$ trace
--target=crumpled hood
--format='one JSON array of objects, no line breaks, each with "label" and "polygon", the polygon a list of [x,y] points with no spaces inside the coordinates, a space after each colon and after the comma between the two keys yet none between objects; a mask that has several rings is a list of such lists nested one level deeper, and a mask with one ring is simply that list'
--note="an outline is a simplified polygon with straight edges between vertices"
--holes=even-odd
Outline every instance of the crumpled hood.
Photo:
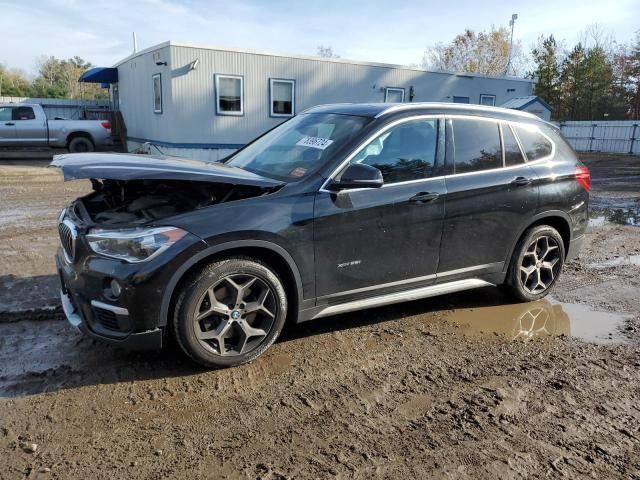
[{"label": "crumpled hood", "polygon": [[282,182],[261,176],[236,167],[232,167],[221,163],[210,163],[176,157],[138,154],[98,153],[77,153],[71,154],[55,155],[50,165],[61,169],[65,180],[84,179],[137,180],[180,180],[255,186],[260,187],[273,187],[282,186]]}]

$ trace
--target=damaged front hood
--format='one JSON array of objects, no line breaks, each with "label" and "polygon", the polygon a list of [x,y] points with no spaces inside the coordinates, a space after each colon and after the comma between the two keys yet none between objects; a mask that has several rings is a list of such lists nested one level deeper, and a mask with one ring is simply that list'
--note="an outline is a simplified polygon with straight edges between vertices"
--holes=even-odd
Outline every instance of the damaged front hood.
[{"label": "damaged front hood", "polygon": [[135,180],[181,180],[254,186],[267,188],[281,186],[282,182],[261,176],[236,167],[231,167],[221,163],[209,163],[176,157],[149,155],[106,153],[80,153],[74,154],[55,155],[50,165],[62,169],[64,180],[85,179]]}]

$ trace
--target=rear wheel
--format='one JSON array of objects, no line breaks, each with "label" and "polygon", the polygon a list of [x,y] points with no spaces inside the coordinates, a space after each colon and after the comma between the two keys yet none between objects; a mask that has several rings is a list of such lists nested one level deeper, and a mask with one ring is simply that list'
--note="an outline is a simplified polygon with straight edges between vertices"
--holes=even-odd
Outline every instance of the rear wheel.
[{"label": "rear wheel", "polygon": [[281,281],[269,267],[254,259],[242,257],[236,257],[215,262],[200,272],[179,294],[175,312],[174,329],[177,341],[184,352],[195,361],[207,367],[226,367],[238,365],[252,360],[259,356],[276,340],[284,325],[287,312],[287,299]]},{"label": "rear wheel", "polygon": [[83,137],[76,137],[71,139],[68,145],[68,149],[70,153],[79,153],[92,152],[95,150],[93,142],[89,138]]},{"label": "rear wheel", "polygon": [[511,260],[506,281],[507,291],[519,301],[534,301],[547,295],[556,282],[562,270],[565,257],[564,241],[558,231],[549,226],[542,225],[529,229],[523,236],[518,244]]}]

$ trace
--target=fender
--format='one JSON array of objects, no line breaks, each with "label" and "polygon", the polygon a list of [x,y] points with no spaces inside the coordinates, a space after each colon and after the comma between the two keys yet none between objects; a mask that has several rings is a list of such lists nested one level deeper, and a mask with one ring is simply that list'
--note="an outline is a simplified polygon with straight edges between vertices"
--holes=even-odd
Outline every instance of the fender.
[{"label": "fender", "polygon": [[170,303],[177,284],[187,271],[196,264],[203,260],[216,254],[228,250],[240,248],[255,247],[267,249],[277,254],[284,259],[293,273],[296,286],[296,292],[298,299],[298,309],[302,308],[303,304],[302,291],[302,282],[299,270],[294,260],[286,250],[273,242],[261,240],[237,240],[220,243],[207,248],[194,255],[176,270],[167,285],[162,300],[158,325],[165,326],[168,324],[168,318]]},{"label": "fender", "polygon": [[566,212],[559,210],[548,210],[550,211],[539,212],[535,216],[531,217],[525,226],[519,230],[509,250],[509,254],[506,259],[503,268],[503,272],[506,272],[509,266],[512,257],[518,242],[526,230],[534,223],[542,219],[552,217],[561,217],[566,221],[569,227],[569,246],[573,238],[572,226],[572,222],[569,216]]}]

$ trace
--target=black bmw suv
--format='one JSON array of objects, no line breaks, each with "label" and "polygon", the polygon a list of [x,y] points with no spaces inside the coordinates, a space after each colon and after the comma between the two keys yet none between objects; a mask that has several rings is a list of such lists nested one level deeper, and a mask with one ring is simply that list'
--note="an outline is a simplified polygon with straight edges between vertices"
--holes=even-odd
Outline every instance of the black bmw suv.
[{"label": "black bmw suv", "polygon": [[587,225],[590,175],[555,127],[531,115],[511,110],[467,105],[417,104],[343,104],[314,107],[274,128],[221,162],[209,163],[168,157],[122,154],[81,154],[57,156],[51,164],[62,169],[65,179],[91,178],[93,192],[73,202],[59,217],[60,248],[56,257],[64,309],[70,322],[90,336],[131,348],[160,348],[166,335],[173,334],[186,354],[199,363],[213,367],[233,366],[256,358],[276,340],[287,320],[298,322],[356,310],[491,285],[504,285],[519,302],[543,298],[555,284],[565,261],[578,253]]}]

